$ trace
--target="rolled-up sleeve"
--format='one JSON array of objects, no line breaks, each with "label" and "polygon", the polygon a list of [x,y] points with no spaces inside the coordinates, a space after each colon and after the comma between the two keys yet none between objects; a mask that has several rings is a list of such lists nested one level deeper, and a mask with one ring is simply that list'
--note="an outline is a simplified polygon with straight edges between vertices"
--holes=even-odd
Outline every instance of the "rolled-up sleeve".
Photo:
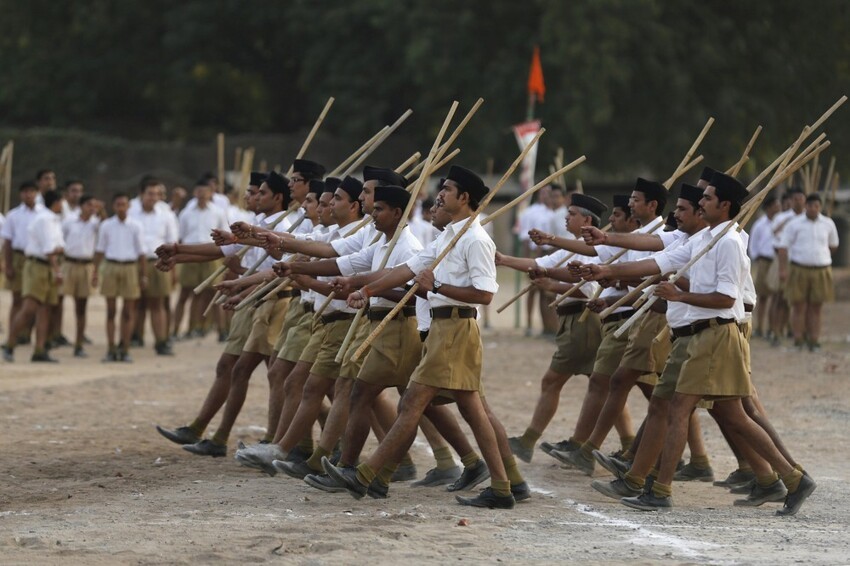
[{"label": "rolled-up sleeve", "polygon": [[715,257],[716,265],[716,292],[720,293],[736,300],[740,295],[741,291],[740,287],[741,277],[741,273],[746,270],[743,261],[743,252],[740,245],[730,238],[723,238],[717,245]]},{"label": "rolled-up sleeve", "polygon": [[436,258],[436,246],[440,238],[438,238],[431,243],[418,253],[410,258],[405,262],[412,272],[417,275],[421,272],[430,267]]},{"label": "rolled-up sleeve", "polygon": [[341,275],[348,277],[358,273],[368,272],[372,270],[372,260],[379,244],[380,243],[376,243],[356,253],[343,256],[336,259],[337,265],[340,271]]},{"label": "rolled-up sleeve", "polygon": [[654,260],[659,269],[661,274],[677,271],[682,267],[690,260],[692,251],[693,239],[685,244],[672,249],[663,251],[653,255],[650,259]]},{"label": "rolled-up sleeve", "polygon": [[477,239],[472,241],[467,249],[467,260],[469,272],[469,277],[473,287],[479,290],[493,293],[497,292],[499,287],[496,278],[495,255],[495,246],[491,240]]}]

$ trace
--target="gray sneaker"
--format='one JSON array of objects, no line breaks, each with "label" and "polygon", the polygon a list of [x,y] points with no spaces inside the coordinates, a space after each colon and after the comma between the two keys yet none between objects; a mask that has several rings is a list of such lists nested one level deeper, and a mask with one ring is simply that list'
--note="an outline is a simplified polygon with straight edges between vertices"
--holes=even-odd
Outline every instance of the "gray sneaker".
[{"label": "gray sneaker", "polygon": [[191,453],[198,455],[216,457],[222,457],[226,456],[227,447],[224,445],[217,444],[208,438],[196,443],[183,445],[183,449]]},{"label": "gray sneaker", "polygon": [[317,473],[317,470],[315,470],[309,466],[304,462],[299,461],[293,462],[287,461],[275,460],[271,463],[276,470],[296,479],[304,479],[307,475]]},{"label": "gray sneaker", "polygon": [[581,450],[565,452],[554,450],[549,454],[568,466],[579,470],[583,472],[588,476],[592,476],[594,471],[595,466],[593,458],[588,459]]},{"label": "gray sneaker", "polygon": [[755,479],[755,474],[751,471],[744,471],[737,469],[732,472],[723,480],[718,480],[713,482],[714,486],[729,488],[737,487]]},{"label": "gray sneaker", "polygon": [[776,511],[776,515],[784,516],[796,514],[799,509],[807,498],[813,493],[816,488],[816,482],[809,476],[804,474],[797,489],[794,493],[790,493],[786,496],[783,508]]},{"label": "gray sneaker", "polygon": [[753,507],[761,505],[768,502],[780,502],[784,500],[787,494],[787,489],[781,481],[777,479],[775,482],[765,487],[761,487],[756,483],[747,497],[743,499],[734,500],[734,506],[749,506]]},{"label": "gray sneaker", "polygon": [[599,480],[595,480],[590,484],[595,490],[611,498],[619,500],[626,497],[635,497],[641,495],[642,490],[633,488],[623,479],[616,479],[609,482]]},{"label": "gray sneaker", "polygon": [[630,468],[630,463],[624,460],[617,458],[613,455],[607,455],[598,450],[594,450],[593,455],[596,461],[604,468],[617,478],[619,479],[623,479]]},{"label": "gray sneaker", "polygon": [[673,479],[675,481],[690,481],[713,482],[714,478],[713,470],[709,467],[704,469],[698,468],[689,463],[680,470],[675,473]]},{"label": "gray sneaker", "polygon": [[538,446],[543,452],[551,455],[552,450],[567,451],[571,451],[580,449],[581,445],[575,442],[566,439],[555,443],[543,442]]},{"label": "gray sneaker", "polygon": [[514,456],[527,463],[532,462],[533,452],[533,448],[528,448],[523,445],[520,437],[509,437],[508,442],[511,450]]},{"label": "gray sneaker", "polygon": [[398,482],[409,481],[417,478],[417,470],[415,464],[408,464],[406,465],[400,465],[396,470],[391,477],[390,482]]},{"label": "gray sneaker", "polygon": [[621,503],[631,508],[643,511],[669,511],[673,505],[671,496],[659,497],[651,492],[645,492],[638,496],[634,497],[627,497],[620,499]]},{"label": "gray sneaker", "polygon": [[306,476],[304,478],[305,483],[315,488],[326,492],[333,493],[345,492],[346,488],[339,482],[325,473],[318,474],[314,473]]},{"label": "gray sneaker", "polygon": [[428,471],[422,479],[412,483],[411,487],[430,487],[444,485],[452,483],[460,477],[462,472],[461,468],[459,466],[455,466],[445,470],[441,470],[434,468]]},{"label": "gray sneaker", "polygon": [[479,459],[475,464],[469,467],[465,467],[459,478],[453,483],[447,487],[447,491],[453,492],[463,490],[470,490],[491,476],[489,470],[483,459]]},{"label": "gray sneaker", "polygon": [[157,425],[156,430],[164,437],[172,442],[182,445],[195,444],[201,441],[201,437],[196,434],[190,427],[186,426],[173,429],[167,429]]}]

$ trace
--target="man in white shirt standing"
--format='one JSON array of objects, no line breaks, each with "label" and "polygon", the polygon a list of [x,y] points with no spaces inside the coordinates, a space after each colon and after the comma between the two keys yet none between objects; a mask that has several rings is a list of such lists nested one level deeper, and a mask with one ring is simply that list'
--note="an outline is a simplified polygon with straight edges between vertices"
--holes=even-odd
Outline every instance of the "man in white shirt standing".
[{"label": "man in white shirt standing", "polygon": [[36,343],[31,362],[57,362],[46,351],[46,341],[50,323],[51,309],[58,301],[58,289],[62,281],[60,259],[64,245],[61,228],[62,197],[58,191],[48,190],[43,196],[45,207],[39,211],[28,227],[27,242],[24,250],[26,257],[22,275],[22,292],[23,302],[10,328],[9,337],[3,349],[3,356],[8,361],[13,361],[13,353],[17,336],[31,324],[32,318],[36,317]]},{"label": "man in white shirt standing", "polygon": [[78,214],[65,219],[62,224],[62,230],[65,241],[63,273],[63,294],[73,297],[76,317],[76,333],[74,345],[74,357],[87,357],[83,349],[87,312],[87,302],[91,292],[93,273],[93,260],[100,218],[96,215],[97,202],[92,195],[85,195],[79,199],[79,209]]},{"label": "man in white shirt standing", "polygon": [[791,220],[783,230],[778,249],[780,279],[785,285],[785,294],[792,307],[792,318],[791,322],[796,348],[801,349],[805,344],[812,352],[820,350],[821,312],[823,303],[833,300],[834,291],[831,266],[832,257],[839,244],[837,229],[833,220],[821,213],[821,198],[816,192],[806,196],[805,212]]},{"label": "man in white shirt standing", "polygon": [[[779,346],[787,328],[789,316],[789,302],[784,293],[784,285],[779,276],[779,257],[775,256],[768,280],[768,284],[775,295],[771,312],[771,334],[770,338],[772,346]],[[774,241],[774,248],[778,248],[782,237],[782,233],[789,222],[794,218],[803,214],[805,209],[805,193],[801,187],[791,187],[783,197],[783,203],[787,197],[791,207],[775,215],[771,223]]]},{"label": "man in white shirt standing", "polygon": [[775,257],[774,240],[772,226],[772,221],[780,211],[780,203],[778,198],[770,195],[762,204],[763,215],[751,227],[748,251],[752,264],[753,277],[757,299],[753,314],[754,324],[754,337],[761,337],[766,333],[767,315],[771,310],[774,293],[768,284],[768,274]]},{"label": "man in white shirt standing", "polygon": [[150,311],[151,324],[155,339],[155,352],[159,355],[174,355],[168,342],[168,332],[165,304],[171,293],[171,274],[155,268],[157,248],[162,245],[176,242],[178,238],[177,218],[170,209],[157,206],[160,201],[160,183],[155,182],[144,187],[140,197],[140,209],[129,214],[130,218],[138,222],[143,227],[143,240],[146,257],[146,270],[147,284],[143,291],[138,316],[142,325],[136,324],[137,339],[141,342],[144,332],[143,328],[146,311]]},{"label": "man in white shirt standing", "polygon": [[[103,222],[100,227],[94,260],[94,269],[92,284],[97,286],[99,265],[105,259],[102,277],[101,292],[106,298],[107,306],[107,319],[106,326],[108,349],[104,362],[131,362],[128,349],[135,318],[136,302],[141,295],[141,289],[147,285],[146,270],[146,257],[142,234],[142,225],[128,217],[129,197],[124,193],[116,193],[112,200],[113,216]],[[120,341],[116,348],[115,340],[116,328],[115,321],[117,300],[120,296],[123,300],[120,328]]]}]

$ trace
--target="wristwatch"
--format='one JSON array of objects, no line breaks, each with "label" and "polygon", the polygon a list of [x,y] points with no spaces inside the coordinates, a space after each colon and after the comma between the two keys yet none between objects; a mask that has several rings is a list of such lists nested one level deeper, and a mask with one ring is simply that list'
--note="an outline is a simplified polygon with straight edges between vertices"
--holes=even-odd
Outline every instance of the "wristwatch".
[{"label": "wristwatch", "polygon": [[433,293],[438,294],[440,293],[440,290],[443,284],[439,281],[435,280],[433,284],[432,291]]}]

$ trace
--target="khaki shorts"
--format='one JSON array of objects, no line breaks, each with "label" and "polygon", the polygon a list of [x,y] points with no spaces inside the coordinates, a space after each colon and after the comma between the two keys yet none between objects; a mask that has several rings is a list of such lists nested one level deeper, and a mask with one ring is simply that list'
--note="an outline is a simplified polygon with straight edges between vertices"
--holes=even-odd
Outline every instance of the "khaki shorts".
[{"label": "khaki shorts", "polygon": [[337,379],[340,375],[341,363],[335,361],[343,342],[352,322],[351,319],[342,320],[334,321],[319,325],[315,332],[321,335],[321,344],[316,354],[315,359],[309,373],[328,379]]},{"label": "khaki shorts", "polygon": [[552,357],[549,368],[556,373],[567,376],[580,374],[585,375],[592,373],[596,355],[602,339],[601,324],[598,314],[592,312],[584,322],[580,322],[581,313],[559,316],[559,325],[555,340],[557,349]]},{"label": "khaki shorts", "polygon": [[[304,351],[312,338],[313,318],[312,303],[303,303],[299,302],[301,312],[292,321],[292,325],[288,332],[285,340],[282,346],[278,351],[278,358],[295,363],[300,361]],[[315,360],[315,355],[309,361],[310,364]],[[309,306],[311,310],[305,310],[305,305]]]},{"label": "khaki shorts", "polygon": [[676,389],[677,393],[703,396],[709,399],[742,398],[751,395],[752,389],[749,373],[746,363],[748,344],[744,339],[736,323],[719,325],[712,320],[711,326],[691,337],[687,350],[687,360],[683,363]]},{"label": "khaki shorts", "polygon": [[297,297],[290,299],[288,303],[282,324],[274,345],[274,351],[279,353],[283,347],[289,330],[299,321],[304,312],[301,306],[300,299]]},{"label": "khaki shorts", "polygon": [[21,293],[22,297],[30,297],[42,304],[50,305],[54,305],[58,304],[58,284],[55,279],[53,271],[50,265],[35,259],[27,258],[23,266],[22,279],[22,289]]},{"label": "khaki shorts", "polygon": [[753,261],[751,266],[752,276],[756,293],[758,297],[763,297],[775,292],[769,284],[769,273],[773,262],[770,258],[760,257]]},{"label": "khaki shorts", "polygon": [[12,265],[15,274],[14,278],[6,280],[6,288],[14,293],[21,293],[23,286],[23,272],[25,261],[25,254],[21,251],[13,250]]},{"label": "khaki shorts", "polygon": [[655,363],[653,359],[651,350],[653,341],[666,325],[666,318],[665,314],[649,311],[638,321],[629,328],[627,345],[624,351],[620,366],[629,369],[648,374],[655,371]]},{"label": "khaki shorts", "polygon": [[145,288],[142,292],[142,296],[146,298],[165,298],[170,296],[172,289],[171,281],[173,275],[169,272],[163,272],[155,268],[156,259],[149,258],[146,262],[146,268],[145,272],[147,279],[147,284]]},{"label": "khaki shorts", "polygon": [[93,263],[84,263],[70,262],[66,260],[63,266],[63,294],[75,298],[88,298],[91,294],[92,287],[91,283],[93,272]]},{"label": "khaki shorts", "polygon": [[450,318],[433,319],[428,336],[425,342],[425,351],[421,361],[412,373],[410,381],[441,389],[469,391],[476,391],[480,390],[483,350],[479,328],[475,319],[471,318],[461,319],[455,310]]},{"label": "khaki shorts", "polygon": [[785,296],[790,303],[811,303],[820,304],[834,301],[834,287],[831,266],[821,267],[807,267],[791,264],[785,288]]},{"label": "khaki shorts", "polygon": [[222,265],[220,259],[215,261],[196,263],[187,263],[181,264],[178,279],[181,287],[195,288],[207,279]]},{"label": "khaki shorts", "polygon": [[[422,347],[417,327],[417,317],[407,317],[399,316],[388,323],[381,334],[371,343],[371,349],[365,357],[357,379],[371,384],[389,387],[406,387],[411,375],[421,360]],[[370,332],[377,328],[381,321],[372,321],[369,325]]]},{"label": "khaki shorts", "polygon": [[688,358],[687,350],[692,337],[693,336],[679,337],[672,343],[670,351],[663,369],[653,391],[652,395],[659,398],[669,400],[672,398],[676,390],[682,366]]},{"label": "khaki shorts", "polygon": [[602,339],[598,348],[593,368],[593,373],[597,373],[603,375],[611,376],[619,366],[628,341],[628,334],[625,334],[618,338],[613,335],[626,320],[620,320],[603,324],[601,328],[602,334]]},{"label": "khaki shorts", "polygon": [[124,264],[106,260],[102,266],[101,277],[101,294],[108,298],[121,298],[127,300],[134,300],[139,299],[141,295],[141,291],[139,283],[139,267],[137,262]]},{"label": "khaki shorts", "polygon": [[[351,342],[343,355],[343,361],[340,373],[340,377],[352,379],[358,376],[371,347],[371,344],[355,362],[351,359],[354,353],[359,349],[371,332],[371,327],[370,322],[365,316],[360,319],[359,325]],[[420,342],[418,349],[421,358],[421,351],[422,347]]]},{"label": "khaki shorts", "polygon": [[653,360],[655,373],[659,375],[663,372],[668,362],[668,357],[671,351],[672,345],[671,341],[672,334],[669,326],[665,326],[653,340],[651,348],[651,355]]},{"label": "khaki shorts", "polygon": [[248,337],[243,347],[243,352],[258,353],[264,356],[271,355],[273,347],[282,324],[289,298],[263,302],[257,309],[253,310]]},{"label": "khaki shorts", "polygon": [[227,341],[223,352],[230,355],[239,356],[242,351],[250,333],[253,312],[250,309],[246,308],[234,313],[230,322]]}]

